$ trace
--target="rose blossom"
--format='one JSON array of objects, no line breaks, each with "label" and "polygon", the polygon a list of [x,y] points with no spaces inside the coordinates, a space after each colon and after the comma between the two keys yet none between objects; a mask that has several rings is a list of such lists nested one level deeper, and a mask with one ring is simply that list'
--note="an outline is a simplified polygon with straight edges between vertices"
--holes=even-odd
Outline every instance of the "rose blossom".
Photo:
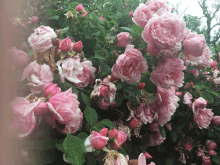
[{"label": "rose blossom", "polygon": [[13,114],[13,123],[10,128],[11,131],[17,133],[17,137],[22,138],[27,136],[31,133],[32,133],[35,127],[37,120],[37,118],[34,113],[34,108],[39,104],[40,100],[39,100],[36,102],[32,103],[26,99],[22,97],[17,97],[11,102],[11,106]]},{"label": "rose blossom", "polygon": [[133,129],[134,129],[138,126],[139,122],[137,119],[132,119],[129,124],[129,127]]},{"label": "rose blossom", "polygon": [[214,150],[210,150],[208,151],[209,155],[214,156],[217,154]]},{"label": "rose blossom", "polygon": [[36,16],[32,16],[31,20],[33,23],[37,23],[39,19],[40,18]]},{"label": "rose blossom", "polygon": [[215,80],[218,76],[219,70],[214,70],[213,73],[213,77]]},{"label": "rose blossom", "polygon": [[145,124],[150,123],[152,123],[155,117],[155,110],[154,110],[156,105],[155,105],[154,101],[153,103],[151,103],[148,105],[144,104],[146,103],[141,103],[137,109],[136,113],[135,114],[136,118],[141,122]]},{"label": "rose blossom", "polygon": [[192,103],[192,101],[190,101],[194,98],[193,97],[189,92],[186,92],[184,96],[183,101],[184,104],[188,104],[188,105]]},{"label": "rose blossom", "polygon": [[220,125],[220,116],[213,116],[212,120],[213,124],[218,125]]},{"label": "rose blossom", "polygon": [[[153,14],[157,14],[160,15],[164,12],[166,11],[170,11],[170,8],[165,0],[153,0],[155,1],[150,1],[145,4],[141,3],[139,5],[135,10],[133,15],[133,19],[132,19],[135,24],[139,26],[144,27],[153,16]],[[158,13],[159,8],[160,10]]]},{"label": "rose blossom", "polygon": [[122,32],[118,34],[117,37],[118,40],[117,47],[125,47],[129,44],[131,43],[131,38],[132,38],[128,32]]},{"label": "rose blossom", "polygon": [[47,103],[43,102],[41,102],[35,107],[34,111],[36,116],[37,115],[43,115],[47,113],[48,112],[48,108]]},{"label": "rose blossom", "polygon": [[149,129],[151,132],[158,131],[158,124],[156,123],[152,123],[149,125]]},{"label": "rose blossom", "polygon": [[196,57],[201,56],[203,52],[203,50],[206,46],[206,43],[204,35],[199,34],[195,33],[190,33],[192,34],[189,34],[187,38],[183,41],[184,53],[189,54]]},{"label": "rose blossom", "polygon": [[41,26],[37,28],[36,28],[29,38],[28,39],[28,43],[29,41],[30,45],[35,52],[37,52],[41,53],[52,48],[53,44],[52,46],[52,39],[56,37],[57,37],[57,36],[53,29],[48,26]]},{"label": "rose blossom", "polygon": [[210,157],[204,156],[202,158],[202,165],[212,165],[212,163],[210,159]]},{"label": "rose blossom", "polygon": [[102,135],[97,132],[93,131],[91,135],[90,140],[91,146],[95,149],[103,149],[107,143],[109,139],[108,137]]},{"label": "rose blossom", "polygon": [[168,59],[159,63],[158,64],[155,70],[151,73],[150,78],[151,81],[156,85],[164,88],[177,87],[182,87],[184,82],[183,80],[184,78],[184,74],[182,70],[183,70],[186,68],[183,64],[183,61],[179,58],[176,58],[172,59]]},{"label": "rose blossom", "polygon": [[[92,98],[96,96],[100,97],[99,98],[98,103],[98,105],[101,109],[106,110],[110,107],[108,106],[117,106],[116,102],[114,101],[116,93],[116,87],[112,82],[111,84],[110,78],[111,80],[111,76],[107,76],[109,77],[103,79],[103,82],[101,79],[97,79],[96,82],[96,86],[95,84],[94,89],[91,94],[90,98]],[[104,89],[102,88],[104,87],[106,91],[105,92],[103,95],[103,91],[100,89]],[[97,83],[100,82],[99,84]],[[102,96],[104,95],[105,97]]]},{"label": "rose blossom", "polygon": [[213,61],[213,63],[211,63],[210,67],[213,68],[215,68],[217,64],[217,61]]},{"label": "rose blossom", "polygon": [[53,96],[49,99],[48,106],[49,110],[52,114],[52,119],[51,119],[53,124],[54,124],[56,119],[60,124],[66,124],[65,128],[63,129],[59,129],[57,126],[58,131],[59,131],[66,134],[67,132],[71,132],[69,133],[73,134],[79,130],[82,124],[83,116],[83,114],[79,108],[79,103],[77,99],[78,96],[77,95],[72,93],[72,88],[70,88],[70,89],[64,92],[58,93]]},{"label": "rose blossom", "polygon": [[133,16],[133,11],[130,11],[129,16],[130,17],[132,18]]},{"label": "rose blossom", "polygon": [[179,91],[178,91],[174,93],[176,94],[175,95],[179,97],[181,97],[183,93]]},{"label": "rose blossom", "polygon": [[45,88],[43,92],[45,97],[48,97],[50,94],[52,96],[56,94],[61,92],[61,88],[59,88],[57,84],[51,84],[46,88]]},{"label": "rose blossom", "polygon": [[205,108],[207,104],[206,100],[201,97],[200,97],[194,101],[192,105],[193,112],[196,113],[197,108]]},{"label": "rose blossom", "polygon": [[155,133],[150,133],[149,138],[149,146],[154,146],[162,144],[166,138],[163,138],[159,130]]},{"label": "rose blossom", "polygon": [[198,69],[194,69],[190,71],[187,71],[191,73],[196,77],[200,76],[199,75],[199,70]]},{"label": "rose blossom", "polygon": [[174,14],[166,12],[160,16],[156,16],[150,19],[146,26],[144,27],[144,31],[142,32],[142,36],[144,40],[148,43],[152,43],[153,44],[157,47],[161,49],[171,49],[180,50],[181,48],[181,42],[183,41],[186,31],[185,24],[180,18],[180,17]]},{"label": "rose blossom", "polygon": [[217,145],[214,141],[210,140],[206,140],[205,145],[207,148],[207,149],[211,150],[215,150],[217,147]]},{"label": "rose blossom", "polygon": [[80,2],[75,9],[75,11],[76,11],[80,12],[84,9],[82,4]]},{"label": "rose blossom", "polygon": [[99,132],[99,134],[103,135],[101,136],[106,136],[107,138],[108,132],[108,128],[104,128],[106,127],[102,128]]},{"label": "rose blossom", "polygon": [[193,119],[194,117],[194,122],[197,124],[200,129],[204,128],[208,128],[209,125],[211,120],[212,120],[213,114],[212,109],[200,108],[199,108],[195,114],[194,112]]},{"label": "rose blossom", "polygon": [[102,17],[99,18],[103,21],[106,20]]},{"label": "rose blossom", "polygon": [[159,49],[156,47],[154,47],[156,46],[151,43],[150,42],[147,46],[147,52],[151,55],[156,56],[160,53],[160,49]]},{"label": "rose blossom", "polygon": [[32,86],[31,87],[31,92],[34,93],[39,93],[46,88],[51,84],[52,84],[53,78],[54,80],[53,75],[50,69],[49,65],[46,64],[40,65],[35,61],[33,62],[32,62],[24,69],[22,77],[22,82],[26,77],[26,79],[31,82],[26,85]]},{"label": "rose blossom", "polygon": [[204,155],[205,157],[204,152],[203,150],[199,150],[197,154],[198,157],[203,157]]},{"label": "rose blossom", "polygon": [[123,131],[119,131],[117,136],[115,140],[117,141],[118,145],[113,141],[111,144],[111,147],[116,150],[118,150],[127,139],[127,136]]},{"label": "rose blossom", "polygon": [[19,67],[21,67],[27,64],[28,60],[28,56],[25,52],[21,50],[17,50],[16,46],[15,48],[14,46],[13,48],[9,50],[10,56],[11,56],[13,57],[12,62],[13,65]]},{"label": "rose blossom", "polygon": [[126,82],[130,83],[136,82],[140,81],[141,77],[141,73],[146,73],[148,68],[147,62],[145,58],[144,59],[141,53],[141,52],[134,48],[134,45],[127,45],[126,49],[124,54],[119,55],[118,59],[117,59],[115,64],[112,69],[112,75],[116,78],[121,79],[122,82],[128,81]]},{"label": "rose blossom", "polygon": [[[77,74],[83,74],[83,68],[82,64],[78,61],[72,58],[66,58],[68,59],[58,61],[57,64],[59,72],[60,77],[63,83],[65,78],[70,81],[74,83],[80,83],[81,81],[77,78]],[[62,67],[60,66],[62,63]]]}]

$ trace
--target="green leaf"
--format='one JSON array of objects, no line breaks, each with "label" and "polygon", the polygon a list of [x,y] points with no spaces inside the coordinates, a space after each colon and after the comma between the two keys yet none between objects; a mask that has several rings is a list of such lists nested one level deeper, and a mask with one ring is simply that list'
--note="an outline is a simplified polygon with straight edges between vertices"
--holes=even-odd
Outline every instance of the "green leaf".
[{"label": "green leaf", "polygon": [[62,152],[64,152],[63,144],[61,143],[56,143],[56,148]]},{"label": "green leaf", "polygon": [[167,137],[166,136],[166,133],[164,127],[160,126],[158,127],[163,138]]},{"label": "green leaf", "polygon": [[220,164],[220,157],[218,153],[217,155],[216,155],[212,157],[212,161],[213,161],[218,164]]},{"label": "green leaf", "polygon": [[62,33],[66,33],[69,29],[69,26],[65,27],[63,30],[62,28]]},{"label": "green leaf", "polygon": [[108,75],[110,73],[111,69],[107,64],[103,63],[100,65],[101,69],[101,75],[103,76],[104,75]]},{"label": "green leaf", "polygon": [[174,143],[177,139],[177,135],[173,130],[172,132],[171,130],[170,135]]},{"label": "green leaf", "polygon": [[187,70],[187,71],[191,71],[196,67],[189,65],[188,65]]},{"label": "green leaf", "polygon": [[144,29],[144,28],[137,26],[133,21],[132,25],[132,29],[140,36],[141,36],[142,32]]},{"label": "green leaf", "polygon": [[200,97],[204,98],[204,99],[209,101],[209,103],[213,103],[214,101],[214,99],[212,95],[206,91],[200,91]]},{"label": "green leaf", "polygon": [[172,160],[169,158],[167,158],[166,161],[166,165],[172,165]]},{"label": "green leaf", "polygon": [[93,130],[99,132],[103,127],[104,129],[104,125],[103,125],[99,123],[97,123],[97,124],[93,126]]},{"label": "green leaf", "polygon": [[212,94],[216,96],[218,96],[218,94],[214,89],[208,88],[207,91]]},{"label": "green leaf", "polygon": [[124,98],[124,95],[119,93],[116,93],[115,100],[115,102],[119,105],[123,102]]},{"label": "green leaf", "polygon": [[96,110],[94,110],[94,109],[90,107],[86,107],[86,108],[84,112],[85,117],[87,121],[90,126],[94,125],[97,121],[98,120],[98,116]]},{"label": "green leaf", "polygon": [[85,141],[88,136],[85,132],[81,132],[76,136],[79,138],[83,141]]},{"label": "green leaf", "polygon": [[133,29],[126,27],[119,27],[122,29],[132,33],[139,36],[140,35],[133,30]]},{"label": "green leaf", "polygon": [[81,93],[81,97],[84,103],[88,106],[90,105],[90,98],[82,92]]},{"label": "green leaf", "polygon": [[113,23],[116,27],[117,28],[118,27],[118,23],[114,20],[112,18],[111,23]]},{"label": "green leaf", "polygon": [[49,20],[58,20],[59,18],[59,16],[57,15],[50,17]]},{"label": "green leaf", "polygon": [[95,165],[96,164],[96,160],[94,156],[92,156],[88,155],[87,158],[86,165]]},{"label": "green leaf", "polygon": [[68,162],[69,162],[74,165],[82,165],[84,163],[86,154],[87,152],[83,141],[77,137],[74,136],[68,133],[66,138],[65,139],[63,143],[64,150],[65,152],[65,156]]},{"label": "green leaf", "polygon": [[151,94],[150,92],[148,95],[148,100],[147,104],[149,104],[155,101],[156,97],[154,93]]},{"label": "green leaf", "polygon": [[115,126],[113,122],[108,119],[105,119],[101,121],[101,123],[107,126],[112,129],[116,127]]},{"label": "green leaf", "polygon": [[118,150],[118,152],[124,155],[125,157],[127,154],[127,153],[123,147],[120,147]]},{"label": "green leaf", "polygon": [[208,87],[204,85],[196,85],[195,88],[199,90],[206,89]]},{"label": "green leaf", "polygon": [[94,58],[101,60],[105,60],[106,59],[105,56],[102,56],[98,54],[95,54]]}]

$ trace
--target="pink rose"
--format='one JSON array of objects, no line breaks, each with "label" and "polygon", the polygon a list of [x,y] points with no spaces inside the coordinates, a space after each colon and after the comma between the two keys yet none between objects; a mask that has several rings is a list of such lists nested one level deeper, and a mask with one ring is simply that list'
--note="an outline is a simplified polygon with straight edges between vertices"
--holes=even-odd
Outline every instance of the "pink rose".
[{"label": "pink rose", "polygon": [[154,146],[162,144],[166,138],[163,138],[159,130],[158,131],[154,133],[150,133],[149,138],[149,146]]},{"label": "pink rose", "polygon": [[13,122],[10,128],[11,131],[17,134],[17,137],[22,138],[27,136],[31,133],[32,133],[35,127],[37,120],[37,118],[34,113],[34,108],[39,104],[40,100],[36,101],[38,102],[31,103],[26,99],[22,97],[17,97],[11,102],[11,106],[13,113]]},{"label": "pink rose", "polygon": [[149,130],[152,132],[158,131],[158,124],[156,123],[151,123],[149,126]]},{"label": "pink rose", "polygon": [[154,102],[148,105],[144,104],[146,103],[141,103],[138,108],[135,115],[137,119],[141,122],[146,124],[148,123],[152,123],[154,119],[155,115],[155,104]]},{"label": "pink rose", "polygon": [[214,141],[210,140],[206,140],[205,145],[206,146],[208,150],[215,150],[217,147],[217,145]]},{"label": "pink rose", "polygon": [[[79,83],[82,81],[78,79],[80,78],[77,78],[77,74],[83,74],[83,68],[82,64],[78,61],[72,58],[66,58],[68,59],[58,61],[57,64],[59,72],[60,77],[63,83],[65,78],[70,81],[74,83]],[[62,63],[62,67],[60,66]]]},{"label": "pink rose", "polygon": [[37,23],[39,19],[40,18],[36,16],[32,16],[31,20],[33,23]]},{"label": "pink rose", "polygon": [[195,69],[192,70],[187,72],[193,73],[192,74],[196,77],[200,76],[199,75],[199,70]]},{"label": "pink rose", "polygon": [[213,77],[215,80],[218,76],[219,70],[214,70],[213,73]]},{"label": "pink rose", "polygon": [[66,52],[70,51],[73,45],[72,41],[68,38],[66,38],[61,41],[59,46],[62,52]]},{"label": "pink rose", "polygon": [[192,105],[193,112],[196,113],[197,108],[205,108],[207,104],[206,100],[201,97],[200,97],[194,101]]},{"label": "pink rose", "polygon": [[188,92],[186,92],[184,96],[183,101],[184,104],[188,104],[188,105],[193,102],[191,101],[193,98],[193,96]]},{"label": "pink rose", "polygon": [[156,47],[154,47],[156,46],[151,43],[148,43],[147,48],[147,52],[151,55],[156,56],[160,53],[160,49],[159,49]]},{"label": "pink rose", "polygon": [[115,128],[111,130],[109,134],[109,136],[111,139],[115,137],[117,137],[118,133],[118,130]]},{"label": "pink rose", "polygon": [[122,131],[119,131],[117,137],[116,136],[116,140],[118,144],[118,145],[113,141],[111,144],[111,146],[113,149],[118,150],[127,139],[127,135]]},{"label": "pink rose", "polygon": [[140,90],[144,89],[145,85],[145,83],[143,81],[141,84],[140,82],[137,86],[138,89]]},{"label": "pink rose", "polygon": [[130,17],[132,18],[133,16],[133,11],[130,11],[129,16]]},{"label": "pink rose", "polygon": [[192,33],[183,41],[184,53],[189,54],[196,57],[201,56],[203,52],[203,49],[206,47],[206,43],[204,35],[200,35],[196,33]]},{"label": "pink rose", "polygon": [[202,157],[205,156],[204,151],[203,150],[199,150],[197,154],[198,157]]},{"label": "pink rose", "polygon": [[56,37],[57,37],[57,36],[53,29],[48,26],[41,26],[37,28],[36,28],[29,38],[28,39],[28,43],[29,41],[30,45],[35,52],[37,52],[41,53],[52,48],[53,44],[52,46],[52,39]]},{"label": "pink rose", "polygon": [[39,115],[43,115],[47,113],[48,112],[48,108],[47,103],[43,102],[41,102],[35,107],[34,111],[36,116],[37,115],[38,116]]},{"label": "pink rose", "polygon": [[78,52],[82,49],[83,43],[82,45],[82,41],[79,41],[75,43],[73,48],[74,52]]},{"label": "pink rose", "polygon": [[25,68],[23,72],[22,79],[21,78],[22,82],[25,78],[31,83],[26,84],[30,86],[31,86],[31,92],[34,93],[39,93],[49,86],[50,85],[51,85],[54,78],[53,79],[53,75],[50,69],[49,65],[46,64],[40,65],[35,61],[33,62],[32,62],[26,67]]},{"label": "pink rose", "polygon": [[82,4],[80,2],[80,5],[79,3],[75,9],[75,11],[76,11],[80,12],[84,9]]},{"label": "pink rose", "polygon": [[97,132],[93,131],[91,135],[90,140],[91,146],[95,149],[103,149],[106,145],[109,139],[109,138],[102,135]]},{"label": "pink rose", "polygon": [[106,127],[102,128],[99,132],[99,134],[103,135],[101,136],[106,136],[107,138],[108,132],[108,128],[104,128]]},{"label": "pink rose", "polygon": [[165,0],[156,0],[145,3],[147,4],[140,3],[138,7],[135,10],[133,16],[134,16],[133,19],[132,19],[135,24],[139,26],[144,27],[153,16],[153,14],[157,14],[160,15],[166,11],[170,11],[170,8]]},{"label": "pink rose", "polygon": [[148,23],[145,27],[143,33],[142,31],[142,36],[144,40],[148,43],[152,43],[153,44],[157,47],[161,49],[171,49],[180,50],[181,48],[181,42],[183,41],[186,31],[185,24],[180,18],[180,17],[174,14],[170,13],[166,12],[168,13],[163,14],[160,16],[154,16],[156,17],[150,19]]},{"label": "pink rose", "polygon": [[[76,75],[77,77],[81,82],[74,82],[74,85],[78,87],[83,88],[89,86],[91,86],[93,83],[93,79],[95,78],[95,74],[96,68],[92,66],[92,62],[87,60],[84,58],[83,62],[81,62],[82,68],[83,66],[83,70],[82,74],[79,73]],[[80,58],[77,59],[80,60]],[[75,58],[77,57],[76,55]]]},{"label": "pink rose", "polygon": [[[106,110],[110,107],[108,106],[117,106],[117,105],[114,100],[115,99],[116,91],[116,86],[110,81],[111,77],[112,76],[108,76],[108,77],[103,79],[103,82],[101,79],[97,79],[96,82],[96,86],[95,84],[94,89],[91,94],[90,98],[97,96],[99,97],[98,104],[98,105],[101,109]],[[97,83],[100,82],[99,84]]]},{"label": "pink rose", "polygon": [[192,144],[184,144],[184,150],[189,151],[191,150],[192,146]]},{"label": "pink rose", "polygon": [[58,86],[57,84],[51,84],[46,88],[45,88],[43,92],[45,97],[48,97],[50,94],[52,96],[56,94],[61,92],[61,90]]},{"label": "pink rose", "polygon": [[132,119],[129,124],[129,127],[132,129],[134,129],[138,126],[139,122],[137,119]]},{"label": "pink rose", "polygon": [[144,154],[142,153],[141,153],[138,158],[138,163],[135,165],[147,165],[146,162],[146,158]]},{"label": "pink rose", "polygon": [[122,83],[123,82],[127,81],[128,83],[139,82],[141,78],[141,73],[146,73],[148,68],[147,62],[145,58],[144,59],[141,53],[141,52],[136,49],[135,49],[133,45],[127,45],[126,50],[125,48],[125,53],[121,55],[120,54],[117,60],[116,59],[116,64],[113,66],[112,71],[112,75],[116,78],[121,79]]},{"label": "pink rose", "polygon": [[194,117],[194,122],[197,124],[200,129],[205,128],[207,128],[209,126],[211,119],[212,121],[213,114],[212,109],[211,109],[201,108],[203,109],[198,109],[198,112],[195,114],[194,112],[193,119]]},{"label": "pink rose", "polygon": [[215,68],[217,64],[217,61],[213,61],[210,66],[211,68]]},{"label": "pink rose", "polygon": [[99,18],[103,21],[106,20],[102,17]]},{"label": "pink rose", "polygon": [[72,89],[70,87],[70,89],[64,92],[58,93],[53,96],[49,99],[48,106],[49,110],[52,114],[52,121],[53,125],[56,119],[60,124],[66,124],[65,128],[63,130],[58,128],[57,126],[59,132],[65,133],[69,132],[72,134],[76,133],[80,128],[82,124],[83,116],[83,114],[79,108],[79,103],[77,99],[78,96],[77,95],[72,93]]},{"label": "pink rose", "polygon": [[202,165],[212,165],[212,163],[210,159],[210,157],[204,156],[202,158]]},{"label": "pink rose", "polygon": [[213,124],[218,125],[220,125],[220,116],[213,116],[212,120]]},{"label": "pink rose", "polygon": [[179,97],[181,97],[183,93],[179,91],[178,91],[174,93],[176,94],[175,95]]},{"label": "pink rose", "polygon": [[157,64],[156,70],[155,70],[151,73],[150,80],[156,85],[164,88],[177,87],[182,87],[184,82],[183,80],[184,78],[184,74],[182,70],[183,70],[186,68],[183,64],[183,61],[179,58],[175,58],[173,59],[168,59]]},{"label": "pink rose", "polygon": [[117,47],[125,47],[129,44],[131,43],[131,38],[132,38],[128,32],[122,32],[118,34],[117,37],[118,40]]},{"label": "pink rose", "polygon": [[13,48],[9,50],[10,56],[12,56],[13,60],[12,58],[13,62],[12,60],[13,65],[17,67],[21,67],[26,65],[28,61],[28,56],[25,52],[21,50],[17,50],[16,46],[15,48],[14,46]]},{"label": "pink rose", "polygon": [[172,130],[171,123],[166,123],[166,127],[170,132]]},{"label": "pink rose", "polygon": [[210,150],[208,151],[209,155],[214,156],[217,154],[214,150]]}]

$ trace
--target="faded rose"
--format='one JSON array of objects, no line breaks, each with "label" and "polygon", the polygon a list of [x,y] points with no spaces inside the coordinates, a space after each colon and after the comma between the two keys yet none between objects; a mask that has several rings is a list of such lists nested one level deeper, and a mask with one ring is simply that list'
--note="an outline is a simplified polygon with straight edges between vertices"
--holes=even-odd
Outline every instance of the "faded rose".
[{"label": "faded rose", "polygon": [[183,40],[186,33],[185,23],[180,19],[180,17],[174,14],[166,12],[160,16],[156,16],[150,19],[148,23],[145,27],[143,33],[142,31],[142,36],[144,40],[148,43],[152,43],[153,44],[157,47],[161,49],[171,49],[180,50],[181,48],[181,43]]},{"label": "faded rose", "polygon": [[57,37],[57,36],[53,29],[48,26],[41,26],[37,28],[36,28],[29,38],[28,39],[28,43],[29,41],[30,45],[35,52],[37,52],[41,53],[52,48],[53,44],[52,46],[52,39],[56,37]]},{"label": "faded rose", "polygon": [[156,85],[164,88],[177,87],[182,87],[184,82],[183,80],[184,78],[184,74],[182,70],[183,70],[186,68],[183,64],[183,61],[179,58],[175,58],[173,59],[168,59],[157,64],[156,70],[155,70],[151,73],[150,80]]},{"label": "faded rose", "polygon": [[129,44],[131,43],[131,38],[132,38],[128,32],[122,32],[118,34],[117,37],[118,40],[117,47],[125,47]]},{"label": "faded rose", "polygon": [[116,60],[116,64],[113,66],[112,71],[112,75],[116,78],[121,79],[122,82],[126,82],[124,81],[131,83],[135,82],[139,82],[141,78],[141,73],[146,73],[148,68],[147,62],[145,58],[144,59],[141,53],[141,52],[136,49],[135,49],[133,45],[127,45],[126,49],[124,54],[119,55],[118,59]]},{"label": "faded rose", "polygon": [[33,62],[32,62],[25,68],[23,72],[22,79],[20,80],[24,80],[25,78],[29,81],[31,82],[26,85],[32,86],[31,87],[31,92],[34,93],[39,93],[49,86],[50,85],[51,85],[54,78],[53,79],[53,75],[50,69],[49,65],[46,64],[40,65],[35,61]]}]

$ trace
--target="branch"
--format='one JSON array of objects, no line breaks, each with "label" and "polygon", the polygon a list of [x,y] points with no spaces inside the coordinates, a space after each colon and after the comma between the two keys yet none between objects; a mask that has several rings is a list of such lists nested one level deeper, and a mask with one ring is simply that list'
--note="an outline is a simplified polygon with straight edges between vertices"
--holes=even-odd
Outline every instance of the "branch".
[{"label": "branch", "polygon": [[220,23],[216,23],[215,25],[214,24],[212,28],[211,26],[211,30],[216,26],[219,26],[220,24]]},{"label": "branch", "polygon": [[216,13],[219,11],[220,7],[220,5],[218,5],[218,6],[213,14],[213,17],[212,15],[211,20],[215,17]]}]

